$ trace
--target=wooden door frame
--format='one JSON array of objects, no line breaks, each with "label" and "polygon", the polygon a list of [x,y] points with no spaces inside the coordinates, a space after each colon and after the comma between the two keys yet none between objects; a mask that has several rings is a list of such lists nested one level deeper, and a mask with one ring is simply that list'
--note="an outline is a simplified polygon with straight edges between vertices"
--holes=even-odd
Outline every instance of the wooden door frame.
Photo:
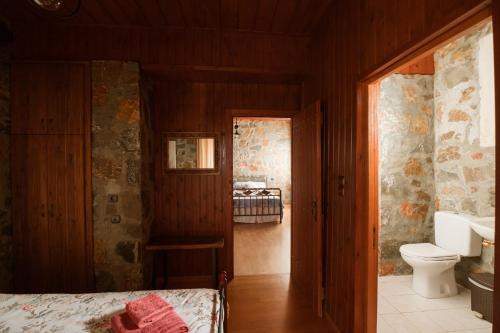
[{"label": "wooden door frame", "polygon": [[[230,239],[227,243],[231,250],[227,252],[227,264],[231,279],[234,277],[234,225],[232,217],[233,194],[233,120],[235,117],[264,118],[290,118],[290,122],[291,138],[290,143],[292,147],[294,139],[293,134],[293,119],[300,111],[304,112],[304,108],[297,110],[261,109],[226,109],[227,125],[224,146],[223,160],[226,164],[221,167],[225,170],[224,174],[229,178],[226,179],[228,200],[232,208],[228,210],[227,223],[227,227],[230,232]],[[322,298],[321,291],[317,289],[319,284],[322,290],[322,277],[323,267],[321,238],[316,233],[312,239],[320,238],[317,244],[321,253],[318,253],[320,257],[314,260],[312,273],[315,277],[313,288],[313,298],[312,296],[314,310],[318,316],[322,316],[322,305],[321,307]],[[293,149],[291,149],[291,173],[293,176]],[[322,219],[322,206],[320,202],[318,209],[318,214]],[[293,240],[293,227],[290,228],[291,238]],[[290,255],[292,254],[293,242],[292,240],[290,248]],[[293,214],[291,214],[291,219],[290,224],[293,225]],[[291,191],[293,194],[293,181],[291,184]],[[319,101],[312,103],[321,106]],[[318,185],[321,189],[322,179]],[[321,119],[316,119],[316,121],[321,121]],[[319,226],[323,228],[323,223]],[[294,266],[290,264],[290,269]],[[292,270],[289,275],[293,275]],[[322,126],[321,122],[318,126]],[[319,147],[321,153],[321,147]]]},{"label": "wooden door frame", "polygon": [[[490,1],[485,1],[445,26],[404,47],[402,51],[392,56],[382,64],[362,75],[357,85],[356,127],[355,200],[355,268],[354,295],[355,299],[354,316],[354,332],[362,332],[375,333],[377,318],[378,251],[379,222],[378,183],[378,159],[377,102],[378,82],[401,67],[431,54],[437,49],[450,41],[464,34],[472,27],[492,18],[492,13],[495,19],[500,19],[500,4],[497,3],[494,14]],[[500,68],[500,36],[496,31],[500,31],[500,23],[494,21],[495,48],[495,67]],[[496,84],[495,88],[496,98],[496,123],[498,129],[500,122],[500,84]],[[496,161],[500,163],[500,135],[496,137]],[[500,291],[496,287],[494,296],[495,300],[495,306],[500,308]],[[494,328],[498,327],[500,323],[500,311],[496,311]],[[500,171],[497,167],[496,174],[496,188],[500,188]],[[500,250],[495,249],[496,264],[500,264]],[[500,83],[500,69],[496,74],[496,81]],[[496,285],[500,284],[500,274],[496,275]],[[496,205],[500,205],[500,199],[497,195]],[[500,221],[496,220],[496,227],[500,227]],[[500,241],[500,236],[497,232],[496,241]]]},{"label": "wooden door frame", "polygon": [[[230,205],[230,209],[227,209],[226,224],[226,230],[230,231],[226,234],[226,238],[229,233],[229,239],[226,239],[226,264],[230,280],[234,279],[234,235],[233,210],[232,206],[233,204],[233,145],[233,117],[240,117],[273,118],[291,118],[291,128],[293,128],[293,118],[300,110],[265,109],[253,109],[231,108],[226,108],[226,119],[225,134],[223,140],[223,153],[222,158],[225,169],[224,175],[227,177],[224,181],[227,186],[227,201]],[[291,137],[291,146],[293,143],[293,134]],[[293,194],[293,182],[290,187]],[[293,223],[293,214],[291,214],[291,223]],[[293,173],[293,162],[291,166]]]}]

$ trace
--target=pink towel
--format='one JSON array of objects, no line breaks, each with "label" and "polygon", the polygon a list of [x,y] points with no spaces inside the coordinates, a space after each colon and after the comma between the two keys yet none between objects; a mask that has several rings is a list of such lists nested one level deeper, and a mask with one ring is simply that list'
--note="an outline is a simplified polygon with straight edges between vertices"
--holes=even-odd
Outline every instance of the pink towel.
[{"label": "pink towel", "polygon": [[127,313],[122,313],[112,317],[111,322],[111,326],[114,333],[140,333],[141,331],[137,326],[131,319]]},{"label": "pink towel", "polygon": [[134,323],[140,328],[142,328],[158,320],[163,318],[172,307],[169,303],[165,302],[161,297],[154,293],[147,296],[137,300],[130,302],[126,304],[126,310],[129,316]]},{"label": "pink towel", "polygon": [[169,309],[167,314],[161,319],[150,324],[142,328],[141,331],[143,333],[166,333],[164,332],[173,333],[183,333],[190,332],[186,324],[178,314],[173,309]]}]

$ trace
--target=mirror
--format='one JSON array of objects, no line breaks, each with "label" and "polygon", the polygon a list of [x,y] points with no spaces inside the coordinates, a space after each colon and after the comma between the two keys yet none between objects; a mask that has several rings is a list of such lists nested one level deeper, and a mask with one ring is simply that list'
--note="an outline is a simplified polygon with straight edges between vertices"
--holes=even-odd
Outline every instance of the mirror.
[{"label": "mirror", "polygon": [[213,133],[166,133],[163,138],[164,164],[168,172],[180,172],[199,173],[216,172],[218,163],[218,144],[217,135]]}]

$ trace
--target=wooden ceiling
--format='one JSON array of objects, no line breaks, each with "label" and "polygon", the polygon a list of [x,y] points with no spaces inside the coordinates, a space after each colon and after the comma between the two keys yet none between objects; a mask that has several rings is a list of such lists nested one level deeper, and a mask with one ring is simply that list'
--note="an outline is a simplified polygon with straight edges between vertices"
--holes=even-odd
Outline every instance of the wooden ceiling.
[{"label": "wooden ceiling", "polygon": [[81,0],[81,6],[76,14],[68,18],[61,18],[49,17],[34,7],[29,0],[0,0],[0,9],[6,18],[14,24],[27,24],[41,20],[78,25],[98,25],[150,27],[195,28],[270,33],[296,35],[307,35],[311,33],[330,4],[333,0]]}]

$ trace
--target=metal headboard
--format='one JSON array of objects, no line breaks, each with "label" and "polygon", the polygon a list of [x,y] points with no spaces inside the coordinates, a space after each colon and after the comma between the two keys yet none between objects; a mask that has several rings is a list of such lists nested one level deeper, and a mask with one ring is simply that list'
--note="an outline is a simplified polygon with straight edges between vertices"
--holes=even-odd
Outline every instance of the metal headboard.
[{"label": "metal headboard", "polygon": [[246,182],[250,181],[257,182],[264,182],[266,185],[267,188],[267,176],[261,175],[257,175],[255,176],[234,176],[233,179],[233,183],[238,182]]}]

